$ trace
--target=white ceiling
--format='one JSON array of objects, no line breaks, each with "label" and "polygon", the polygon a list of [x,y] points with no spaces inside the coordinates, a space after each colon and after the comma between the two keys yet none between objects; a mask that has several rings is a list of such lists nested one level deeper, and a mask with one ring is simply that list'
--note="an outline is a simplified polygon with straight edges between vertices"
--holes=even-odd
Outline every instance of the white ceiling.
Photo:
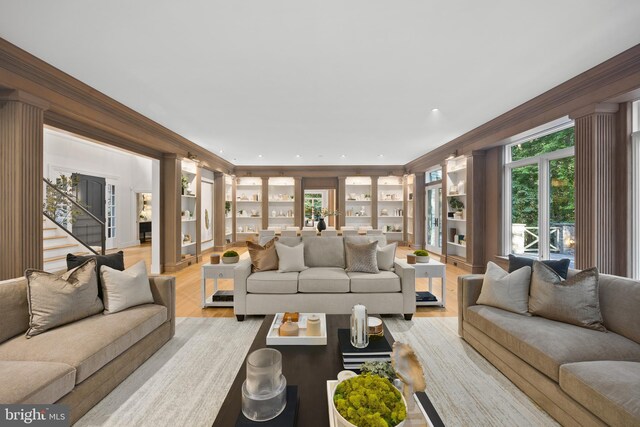
[{"label": "white ceiling", "polygon": [[404,164],[640,42],[640,0],[547,0],[525,1],[501,0],[196,0],[182,1],[160,0],[39,0],[0,0],[0,36],[187,138],[238,165]]}]

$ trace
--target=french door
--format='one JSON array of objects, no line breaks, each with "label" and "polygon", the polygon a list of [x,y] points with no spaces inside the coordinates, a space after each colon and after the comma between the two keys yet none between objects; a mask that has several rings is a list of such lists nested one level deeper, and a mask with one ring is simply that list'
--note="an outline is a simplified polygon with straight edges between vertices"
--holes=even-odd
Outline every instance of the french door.
[{"label": "french door", "polygon": [[425,227],[426,237],[425,241],[427,250],[440,254],[442,253],[442,183],[437,184],[426,186],[426,195],[425,199],[426,207],[426,218]]}]

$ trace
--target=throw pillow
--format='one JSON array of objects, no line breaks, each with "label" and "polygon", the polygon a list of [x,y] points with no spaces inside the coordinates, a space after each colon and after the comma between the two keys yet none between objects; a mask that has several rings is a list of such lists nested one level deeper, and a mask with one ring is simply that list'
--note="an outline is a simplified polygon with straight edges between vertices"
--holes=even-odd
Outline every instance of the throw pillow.
[{"label": "throw pillow", "polygon": [[102,266],[100,273],[102,279],[104,310],[104,314],[112,314],[137,305],[153,303],[154,301],[151,291],[146,265],[144,260],[137,263],[124,271],[120,271],[107,266]]},{"label": "throw pillow", "polygon": [[[544,260],[541,262],[553,269],[561,278],[566,279],[568,274],[568,271],[570,263],[570,259],[562,259],[558,260]],[[534,259],[525,257],[518,257],[513,255],[509,255],[509,271],[510,273],[520,268],[527,266],[532,268],[533,266]]]},{"label": "throw pillow", "polygon": [[90,259],[95,259],[97,262],[97,269],[96,267],[97,277],[98,294],[101,299],[102,297],[102,288],[101,279],[99,274],[101,266],[105,265],[114,269],[121,271],[125,270],[124,259],[124,254],[122,250],[116,253],[105,255],[97,255],[77,256],[73,254],[67,254],[66,261],[68,271],[79,266]]},{"label": "throw pillow", "polygon": [[96,267],[96,259],[91,259],[61,276],[37,270],[27,270],[25,274],[28,282],[27,293],[30,319],[29,328],[26,333],[27,338],[40,334],[52,328],[76,321],[100,313],[103,309],[103,304],[98,295]]},{"label": "throw pillow", "polygon": [[251,241],[246,241],[252,264],[252,272],[269,271],[278,269],[278,257],[275,245],[276,238],[273,238],[267,242],[264,246],[262,246]]},{"label": "throw pillow", "polygon": [[606,331],[599,305],[598,272],[597,267],[582,271],[565,281],[552,269],[543,263],[536,261],[533,265],[529,304],[530,313],[545,318],[600,331]]},{"label": "throw pillow", "polygon": [[531,273],[531,268],[526,266],[510,273],[504,270],[496,264],[492,262],[488,262],[481,290],[480,296],[478,297],[477,304],[491,306],[519,314],[529,315],[528,311],[529,293]]},{"label": "throw pillow", "polygon": [[376,254],[378,270],[393,271],[394,267],[396,250],[397,246],[397,242],[395,242],[385,246],[380,246],[379,241]]},{"label": "throw pillow", "polygon": [[346,243],[346,252],[349,254],[347,258],[349,262],[346,269],[347,272],[359,272],[377,274],[379,271],[377,261],[377,242],[372,242],[363,244]]},{"label": "throw pillow", "polygon": [[278,272],[282,273],[285,272],[299,272],[307,269],[304,260],[304,243],[301,243],[295,246],[291,247],[276,241],[275,244],[278,257],[278,264],[279,262]]}]

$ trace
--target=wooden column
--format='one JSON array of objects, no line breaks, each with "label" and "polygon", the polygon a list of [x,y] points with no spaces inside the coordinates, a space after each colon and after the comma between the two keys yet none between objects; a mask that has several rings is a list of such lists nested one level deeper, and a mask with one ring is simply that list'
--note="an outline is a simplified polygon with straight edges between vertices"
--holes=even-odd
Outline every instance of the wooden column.
[{"label": "wooden column", "polygon": [[[626,222],[626,209],[619,209],[618,201],[620,193],[627,193],[616,188],[619,173],[626,174],[625,170],[620,171],[616,155],[618,151],[618,141],[616,113],[618,109],[618,104],[599,104],[570,115],[575,121],[575,163],[576,249],[575,258],[576,268],[583,269],[596,266],[601,273],[618,274],[618,258],[626,258],[626,235],[622,241],[618,232],[618,222]],[[624,275],[626,271],[620,273]]]},{"label": "wooden column", "polygon": [[43,194],[43,113],[48,107],[48,103],[20,91],[0,90],[0,192],[2,199],[0,206],[0,254],[0,280],[22,277],[26,268],[43,268],[43,216],[42,212]]},{"label": "wooden column", "polygon": [[466,224],[467,234],[465,238],[467,243],[466,250],[466,261],[472,273],[483,273],[485,269],[485,256],[484,252],[485,242],[485,177],[486,173],[485,168],[485,151],[473,151],[467,159],[467,174],[466,191],[467,195]]},{"label": "wooden column", "polygon": [[304,196],[302,186],[302,177],[294,177],[294,201],[295,199],[294,208],[294,224],[301,228],[303,227],[304,223]]},{"label": "wooden column", "polygon": [[262,222],[261,226],[263,230],[268,230],[270,212],[269,211],[269,177],[262,177],[261,194],[261,210]]},{"label": "wooden column", "polygon": [[346,222],[346,177],[342,176],[338,177],[338,181],[337,202],[338,210],[341,214],[339,217],[338,224],[336,225],[336,229],[341,229],[341,227],[345,226]]},{"label": "wooden column", "polygon": [[225,208],[225,177],[223,173],[219,172],[214,172],[214,187],[213,191],[214,205],[214,251],[220,252],[223,251],[226,245],[226,231]]},{"label": "wooden column", "polygon": [[165,154],[161,161],[161,198],[162,202],[161,219],[161,257],[165,272],[174,272],[179,269],[178,264],[180,260],[181,246],[181,206],[180,195],[181,161],[176,154]]},{"label": "wooden column", "polygon": [[426,221],[425,204],[425,173],[415,174],[413,195],[414,211],[413,215],[414,227],[414,236],[413,249],[424,249],[425,247]]},{"label": "wooden column", "polygon": [[378,229],[378,217],[379,213],[378,200],[378,176],[371,176],[371,216],[372,216],[371,220],[371,224],[373,229]]}]

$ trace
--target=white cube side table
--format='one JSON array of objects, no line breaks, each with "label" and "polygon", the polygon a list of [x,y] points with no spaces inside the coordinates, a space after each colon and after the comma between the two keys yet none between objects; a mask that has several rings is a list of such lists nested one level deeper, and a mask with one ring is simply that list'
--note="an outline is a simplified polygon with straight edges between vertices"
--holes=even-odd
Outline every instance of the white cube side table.
[{"label": "white cube side table", "polygon": [[430,259],[429,263],[418,263],[410,265],[415,268],[415,278],[429,278],[429,292],[432,292],[432,278],[441,278],[441,299],[437,299],[436,301],[417,301],[416,306],[438,306],[445,307],[446,297],[446,264]]},{"label": "white cube side table", "polygon": [[[239,264],[226,264],[222,263],[218,264],[210,264],[210,263],[202,265],[201,281],[202,307],[233,307],[233,298],[229,301],[214,301],[213,296],[228,296],[230,293],[233,297],[233,291],[224,291],[218,290],[218,279],[234,279],[234,269]],[[213,280],[213,293],[207,297],[206,283],[208,278]]]}]

